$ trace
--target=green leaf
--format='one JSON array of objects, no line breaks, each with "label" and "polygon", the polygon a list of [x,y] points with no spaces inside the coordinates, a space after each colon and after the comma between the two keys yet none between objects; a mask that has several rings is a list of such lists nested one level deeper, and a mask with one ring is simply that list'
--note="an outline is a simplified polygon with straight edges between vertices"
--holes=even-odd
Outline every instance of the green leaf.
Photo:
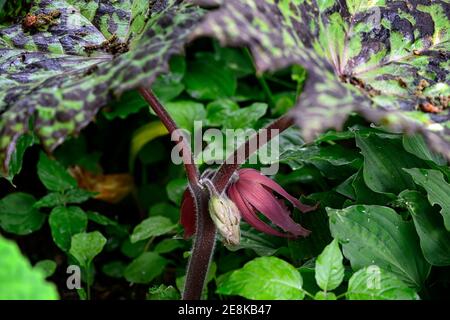
[{"label": "green leaf", "polygon": [[130,263],[125,270],[124,275],[127,281],[134,283],[145,284],[150,283],[153,279],[162,274],[164,270],[167,263],[167,260],[161,257],[157,253],[151,252],[145,252]]},{"label": "green leaf", "polygon": [[3,71],[0,77],[0,138],[0,162],[5,164],[4,168],[9,168],[9,154],[13,150],[17,138],[28,130],[31,121],[33,129],[47,150],[52,151],[69,136],[77,133],[91,122],[99,109],[106,106],[128,90],[151,85],[157,76],[169,70],[169,59],[182,51],[185,44],[206,11],[193,4],[171,0],[156,3],[105,0],[101,4],[97,1],[60,0],[56,1],[35,1],[29,13],[34,14],[58,11],[60,16],[53,19],[52,23],[41,28],[29,30],[17,19],[13,24],[0,26],[0,67]]},{"label": "green leaf", "polygon": [[[288,149],[280,154],[279,161],[287,164],[294,170],[301,168],[306,163],[312,164],[320,170],[322,171],[329,170],[330,172],[324,176],[336,175],[336,171],[345,172],[345,174],[353,172],[361,166],[361,156],[355,151],[341,146],[337,144],[333,145],[325,146],[317,146],[313,145],[307,146],[296,146]],[[337,171],[336,167],[341,167]]]},{"label": "green leaf", "polygon": [[402,170],[405,168],[422,167],[427,165],[424,162],[411,154],[402,150],[402,145],[400,140],[396,138],[382,138],[377,135],[371,135],[364,137],[357,135],[356,140],[357,145],[361,150],[364,157],[364,180],[369,188],[376,192],[397,194],[406,189],[415,189],[414,183],[410,176]]},{"label": "green leaf", "polygon": [[24,134],[19,137],[17,141],[15,149],[11,156],[8,172],[8,176],[6,178],[11,182],[15,175],[19,174],[22,168],[23,159],[25,154],[26,150],[35,143],[34,136],[29,134]]},{"label": "green leaf", "polygon": [[331,233],[342,245],[344,256],[350,260],[353,269],[355,270],[375,264],[382,268],[395,274],[408,285],[419,288],[422,286],[430,270],[430,266],[424,258],[420,248],[419,241],[412,222],[406,222],[392,209],[380,206],[356,205],[341,210],[326,208],[329,215]]},{"label": "green leaf", "polygon": [[235,74],[221,62],[216,60],[209,53],[205,53],[197,56],[197,59],[189,63],[188,65],[186,74],[183,80],[187,91],[193,98],[200,100],[215,100],[221,98],[226,98],[231,97],[236,93],[237,81]]},{"label": "green leaf", "polygon": [[146,102],[142,97],[137,90],[132,90],[126,92],[121,96],[112,102],[107,108],[103,110],[103,114],[108,120],[112,120],[117,118],[124,119],[130,115],[138,112],[142,109],[148,106]]},{"label": "green leaf", "polygon": [[176,288],[162,284],[162,285],[149,288],[149,291],[147,295],[147,300],[180,300],[181,297],[179,292],[178,292]]},{"label": "green leaf", "polygon": [[171,232],[177,226],[172,223],[170,219],[160,216],[153,216],[155,217],[150,217],[144,220],[138,225],[134,229],[130,239],[133,244],[139,241],[147,239],[151,237],[159,236]]},{"label": "green leaf", "polygon": [[185,244],[181,241],[174,239],[164,239],[155,246],[154,251],[159,254],[161,254],[168,253],[180,248],[184,248]]},{"label": "green leaf", "polygon": [[[396,131],[415,132],[423,134],[432,149],[442,153],[450,160],[450,121],[448,105],[448,75],[449,29],[448,4],[446,0],[405,2],[400,0],[384,1],[344,1],[338,0],[316,1],[293,1],[223,0],[219,8],[208,13],[195,32],[196,36],[215,36],[223,45],[248,47],[253,56],[257,73],[276,71],[291,65],[301,65],[307,70],[308,78],[292,113],[305,138],[310,143],[319,133],[331,128],[341,130],[347,118],[354,112],[359,113],[369,121],[384,125]],[[201,1],[210,5],[217,4],[216,0]],[[426,103],[432,104],[435,108],[428,108]]]},{"label": "green leaf", "polygon": [[111,219],[96,212],[90,211],[86,212],[88,220],[92,221],[100,225],[113,227],[120,235],[128,235],[128,232],[126,226],[124,225],[119,224],[116,220]]},{"label": "green leaf", "polygon": [[166,187],[166,191],[169,199],[175,203],[175,204],[180,205],[181,203],[182,197],[185,190],[187,186],[187,180],[184,178],[177,178],[179,179],[174,179],[169,182]]},{"label": "green leaf", "polygon": [[184,85],[182,82],[185,73],[186,67],[186,63],[183,56],[173,56],[170,61],[170,73],[161,75],[157,77],[155,81],[152,85],[152,89],[155,94],[161,102],[165,103],[174,99],[184,91]]},{"label": "green leaf", "polygon": [[243,129],[252,127],[256,124],[257,120],[264,116],[267,111],[268,106],[264,103],[254,103],[249,106],[241,109],[240,106],[231,100],[223,99],[221,100],[217,100],[212,102],[207,105],[207,115],[208,125],[213,126],[220,126],[224,128],[235,129],[243,128]]},{"label": "green leaf", "polygon": [[315,272],[315,276],[317,283],[322,290],[326,291],[330,291],[336,289],[340,285],[343,280],[344,276],[344,271],[343,258],[342,254],[340,250],[338,241],[335,238],[324,250],[317,258],[316,263]]},{"label": "green leaf", "polygon": [[376,192],[369,188],[366,183],[364,179],[364,171],[362,167],[358,172],[354,178],[351,185],[353,187],[356,199],[355,199],[357,204],[365,204],[367,205],[376,204],[382,205],[391,202],[394,197],[390,194],[385,194]]},{"label": "green leaf", "polygon": [[24,235],[29,234],[40,229],[45,221],[45,215],[33,206],[36,202],[36,200],[32,195],[25,193],[12,193],[0,200],[0,224],[1,228],[8,232],[20,235]]},{"label": "green leaf", "polygon": [[104,273],[110,277],[114,278],[119,279],[123,277],[126,266],[125,262],[119,261],[111,261],[104,265],[103,265],[102,269],[103,273]]},{"label": "green leaf", "polygon": [[0,300],[54,300],[58,299],[58,293],[55,285],[45,281],[45,275],[41,270],[33,269],[29,262],[21,253],[17,244],[0,236],[0,285]]},{"label": "green leaf", "polygon": [[420,299],[416,292],[408,286],[393,274],[382,269],[375,265],[362,268],[362,269],[353,274],[349,281],[349,286],[346,295],[347,299],[352,300],[418,300]]},{"label": "green leaf", "polygon": [[435,170],[419,169],[415,168],[410,170],[405,169],[406,172],[411,175],[415,182],[421,186],[427,191],[428,199],[432,205],[438,204],[441,208],[440,212],[444,219],[444,224],[446,229],[450,231],[450,184],[446,182],[442,173],[442,172]]},{"label": "green leaf", "polygon": [[442,266],[450,265],[450,233],[445,229],[442,217],[439,214],[429,203],[424,195],[416,191],[404,190],[399,196],[404,202],[413,219],[416,230],[420,239],[420,245],[425,258],[431,265]]},{"label": "green leaf", "polygon": [[66,252],[70,250],[72,236],[73,236],[86,230],[88,220],[85,212],[81,208],[77,207],[55,207],[51,212],[49,218],[49,223],[51,230],[53,240],[57,246],[61,249]]},{"label": "green leaf", "polygon": [[77,182],[66,170],[61,164],[54,160],[51,160],[45,153],[41,152],[37,168],[39,177],[41,181],[48,190],[62,192],[66,190],[77,186]]},{"label": "green leaf", "polygon": [[187,100],[183,101],[168,102],[164,105],[166,109],[178,126],[180,128],[185,129],[192,133],[194,129],[194,121],[200,121],[206,118],[206,112],[204,108],[203,104],[194,101]]},{"label": "green leaf", "polygon": [[302,278],[300,274],[292,265],[276,257],[261,257],[253,260],[244,265],[244,267],[234,272],[218,286],[217,293],[227,295],[239,295],[252,300],[300,300],[304,298],[304,293],[302,289]]},{"label": "green leaf", "polygon": [[102,251],[105,244],[106,244],[107,240],[99,231],[93,231],[95,232],[85,233],[86,232],[76,234],[72,236],[71,240],[71,244],[69,252],[81,265],[85,267],[90,265],[93,259]]},{"label": "green leaf", "polygon": [[250,56],[241,49],[225,47],[221,46],[218,42],[214,42],[215,55],[215,59],[219,61],[225,65],[229,69],[233,71],[235,75],[239,78],[254,74],[255,70]]},{"label": "green leaf", "polygon": [[424,138],[418,134],[413,135],[404,135],[402,141],[404,149],[408,152],[416,156],[421,159],[425,160],[432,161],[438,165],[445,165],[447,162],[445,158],[440,154],[432,151],[427,144]]},{"label": "green leaf", "polygon": [[277,245],[277,237],[271,236],[260,232],[253,228],[248,225],[241,224],[241,234],[240,243],[235,246],[229,246],[228,249],[233,252],[238,250],[245,249],[250,249],[254,251],[257,255],[262,256],[269,256],[273,255],[277,252],[279,248]]},{"label": "green leaf", "polygon": [[314,297],[315,300],[337,300],[337,299],[336,295],[332,292],[327,292],[319,291],[319,293],[318,291]]},{"label": "green leaf", "polygon": [[35,264],[34,269],[37,269],[42,271],[46,278],[52,276],[56,270],[57,266],[56,262],[52,260],[41,260]]},{"label": "green leaf", "polygon": [[89,191],[77,188],[69,190],[63,194],[58,192],[53,192],[46,195],[36,202],[33,207],[37,208],[48,207],[63,206],[70,203],[81,203],[87,200],[95,194]]}]

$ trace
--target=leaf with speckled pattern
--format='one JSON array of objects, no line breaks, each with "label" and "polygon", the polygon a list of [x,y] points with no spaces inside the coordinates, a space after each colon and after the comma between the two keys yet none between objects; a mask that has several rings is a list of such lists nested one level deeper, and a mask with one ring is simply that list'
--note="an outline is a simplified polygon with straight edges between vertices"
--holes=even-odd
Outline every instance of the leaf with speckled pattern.
[{"label": "leaf with speckled pattern", "polygon": [[[432,148],[450,159],[450,102],[449,49],[450,43],[449,2],[444,0],[429,1],[421,0],[400,1],[396,0],[281,0],[277,1],[261,0],[221,0],[221,6],[209,14],[195,32],[196,36],[212,36],[217,38],[225,45],[245,45],[250,48],[259,72],[276,70],[294,64],[302,64],[308,71],[309,77],[295,108],[292,112],[306,139],[311,140],[319,133],[330,128],[341,129],[350,112],[358,112],[370,121],[385,125],[390,129],[407,132],[419,132],[423,134]],[[212,4],[218,1],[203,0],[200,2]]]},{"label": "leaf with speckled pattern", "polygon": [[92,121],[97,111],[125,91],[143,85],[150,85],[158,75],[168,70],[168,61],[171,56],[181,52],[193,29],[201,19],[205,11],[189,2],[180,3],[175,0],[119,0],[109,1],[87,0],[36,0],[30,10],[31,14],[41,18],[39,27],[28,27],[21,22],[0,27],[0,160],[3,164],[3,174],[7,173],[8,165],[19,137],[30,130],[29,123],[33,120],[32,127],[46,149],[52,151],[70,135],[75,134]]}]

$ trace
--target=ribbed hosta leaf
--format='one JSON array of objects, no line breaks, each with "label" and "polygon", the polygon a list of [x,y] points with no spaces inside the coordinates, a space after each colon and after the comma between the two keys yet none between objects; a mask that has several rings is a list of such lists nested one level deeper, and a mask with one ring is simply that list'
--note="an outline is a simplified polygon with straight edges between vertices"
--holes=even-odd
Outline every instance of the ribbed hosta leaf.
[{"label": "ribbed hosta leaf", "polygon": [[450,125],[449,46],[450,42],[449,3],[444,0],[427,1],[423,0],[400,1],[394,0],[281,0],[277,1],[261,0],[225,0],[219,9],[209,14],[196,32],[196,36],[207,35],[217,37],[223,44],[248,45],[253,53],[258,71],[274,70],[293,64],[300,64],[307,68],[309,75],[304,91],[292,113],[301,127],[305,138],[310,140],[318,133],[329,128],[341,128],[348,115],[354,111],[363,115],[370,121],[387,125],[392,129],[410,132],[416,131],[423,133],[433,148],[450,159]]},{"label": "ribbed hosta leaf", "polygon": [[[30,11],[31,16],[18,23],[0,28],[0,158],[6,170],[17,138],[28,130],[31,119],[33,128],[47,149],[52,150],[69,135],[78,132],[90,122],[101,107],[126,90],[142,85],[150,85],[157,75],[167,70],[169,57],[182,50],[189,34],[205,12],[188,2],[169,0],[146,1],[142,0],[87,0],[83,1],[67,0],[36,0]],[[33,16],[38,20],[33,24]]]}]

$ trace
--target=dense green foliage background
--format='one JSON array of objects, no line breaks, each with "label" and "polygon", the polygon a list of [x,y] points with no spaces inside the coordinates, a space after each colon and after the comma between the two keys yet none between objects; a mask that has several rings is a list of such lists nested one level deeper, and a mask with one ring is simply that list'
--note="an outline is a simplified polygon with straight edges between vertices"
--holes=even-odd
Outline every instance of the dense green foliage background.
[{"label": "dense green foliage background", "polygon": [[[313,212],[304,214],[294,211],[294,219],[313,232],[309,237],[296,239],[279,238],[260,233],[241,222],[241,244],[236,247],[225,247],[218,241],[204,293],[206,299],[450,299],[450,170],[446,158],[431,150],[422,135],[398,133],[389,128],[372,124],[352,112],[342,131],[329,130],[306,144],[296,126],[287,130],[280,135],[280,171],[272,178],[292,194],[306,203],[321,205]],[[77,135],[67,140],[51,154],[45,153],[36,134],[28,133],[20,136],[9,166],[9,175],[0,182],[0,299],[179,299],[182,292],[192,240],[183,239],[183,229],[179,222],[180,202],[187,183],[183,166],[173,164],[170,157],[173,145],[167,132],[136,90],[128,90],[101,109],[94,121]],[[203,121],[203,129],[258,129],[292,109],[302,93],[309,73],[298,64],[275,72],[259,73],[248,49],[224,47],[214,40],[202,38],[190,43],[184,55],[175,55],[170,60],[170,72],[157,77],[151,87],[179,126],[194,134],[193,120]],[[67,287],[69,265],[81,266],[81,286],[78,290]],[[21,9],[7,2],[4,13],[9,17],[19,14]],[[203,161],[215,159],[205,150]],[[201,163],[201,169],[216,167]]]}]

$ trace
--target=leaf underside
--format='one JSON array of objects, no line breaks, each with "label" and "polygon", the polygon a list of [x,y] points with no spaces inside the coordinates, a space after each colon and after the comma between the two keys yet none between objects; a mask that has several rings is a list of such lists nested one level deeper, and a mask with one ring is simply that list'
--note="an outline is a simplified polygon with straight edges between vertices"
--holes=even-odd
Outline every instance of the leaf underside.
[{"label": "leaf underside", "polygon": [[380,0],[369,1],[357,0],[203,0],[199,2],[210,7],[222,2],[218,8],[207,12],[188,1],[164,0],[118,0],[114,1],[36,0],[30,14],[50,16],[55,10],[60,14],[37,28],[26,27],[23,21],[0,29],[0,158],[6,171],[17,139],[32,127],[46,149],[52,151],[68,136],[77,133],[93,119],[97,111],[125,91],[142,85],[149,86],[158,74],[168,71],[168,61],[171,56],[182,51],[186,43],[198,37],[210,36],[219,39],[223,45],[248,46],[253,54],[258,72],[272,71],[295,64],[303,65],[308,71],[308,80],[292,114],[301,128],[303,136],[309,141],[325,130],[331,128],[341,129],[349,114],[357,112],[371,121],[397,131],[422,133],[432,148],[450,159],[450,145],[449,26],[450,4],[444,0],[429,1],[421,0],[402,1]]},{"label": "leaf underside", "polygon": [[341,129],[350,113],[357,112],[370,121],[386,126],[395,131],[420,132],[426,137],[432,148],[450,158],[450,94],[449,77],[450,4],[443,0],[430,1],[420,0],[402,1],[380,0],[369,1],[365,0],[228,0],[222,2],[222,6],[208,15],[196,31],[197,35],[217,37],[224,45],[245,45],[250,48],[258,71],[273,71],[294,64],[303,65],[308,71],[308,80],[292,114],[300,126],[305,139],[311,140],[319,133],[330,128]]}]

